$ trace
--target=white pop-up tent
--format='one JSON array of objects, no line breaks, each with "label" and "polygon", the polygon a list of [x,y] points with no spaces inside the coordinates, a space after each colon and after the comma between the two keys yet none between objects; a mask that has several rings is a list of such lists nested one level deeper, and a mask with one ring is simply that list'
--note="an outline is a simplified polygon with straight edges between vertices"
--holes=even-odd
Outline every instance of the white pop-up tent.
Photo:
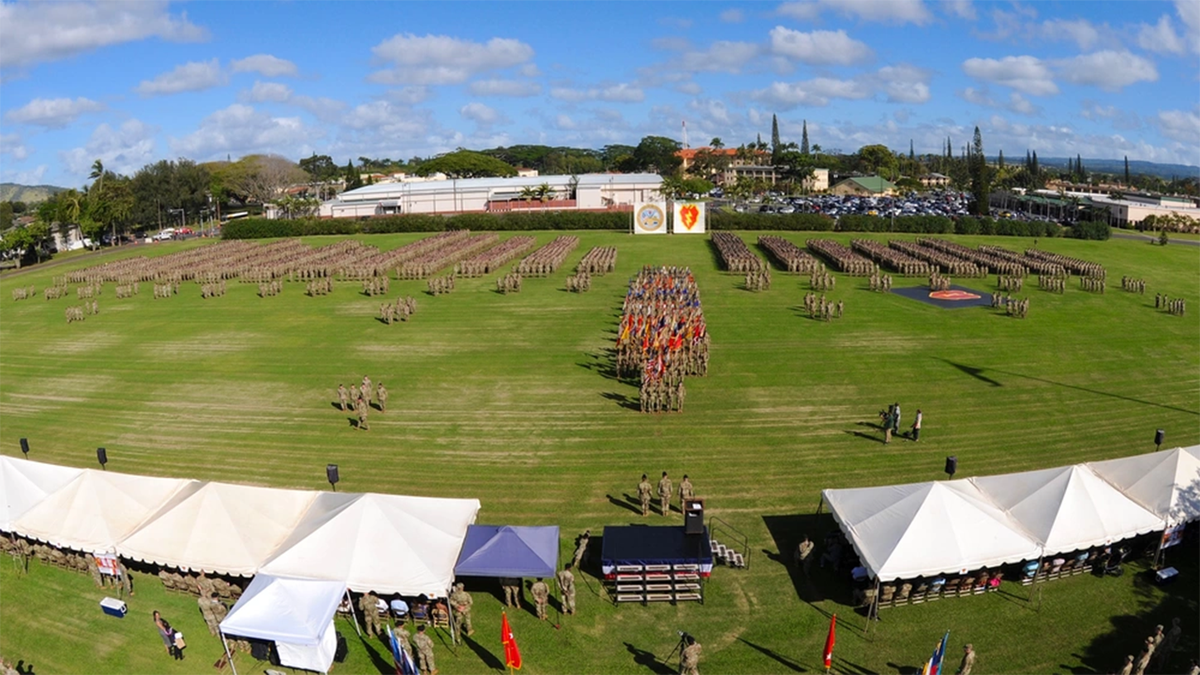
[{"label": "white pop-up tent", "polygon": [[1163,528],[1163,519],[1127,497],[1083,464],[1065,467],[968,479],[993,503],[1013,517],[1028,534],[1044,548],[1043,555],[1048,556],[1103,545]]},{"label": "white pop-up tent", "polygon": [[255,577],[220,625],[223,640],[226,635],[275,641],[281,665],[327,673],[333,661],[336,648],[336,634],[333,623],[334,616],[347,588],[342,582],[276,577],[260,573]]},{"label": "white pop-up tent", "polygon": [[0,456],[0,531],[12,531],[14,521],[34,506],[78,477],[85,470],[5,456]]},{"label": "white pop-up tent", "polygon": [[948,573],[959,573],[1038,557],[1041,547],[1023,532],[1009,516],[993,505],[967,479],[902,485],[822,491],[822,496],[870,575],[882,582]]},{"label": "white pop-up tent", "polygon": [[260,571],[273,575],[342,581],[355,592],[396,593],[410,595],[444,596],[450,588],[454,575],[454,567],[469,526],[473,523],[480,507],[479,500],[431,498],[376,494],[349,495],[325,492],[314,503],[293,533]]},{"label": "white pop-up tent", "polygon": [[1200,519],[1200,445],[1110,460],[1087,463],[1089,468],[1120,491],[1164,520],[1167,527]]},{"label": "white pop-up tent", "polygon": [[169,566],[251,577],[289,535],[317,497],[318,492],[268,488],[210,482],[158,517],[147,523],[118,544],[116,552],[127,558]]},{"label": "white pop-up tent", "polygon": [[142,525],[198,489],[202,484],[194,480],[149,477],[87,469],[73,480],[32,507],[13,523],[13,530],[22,535],[58,546],[93,553],[113,553],[119,542]]}]

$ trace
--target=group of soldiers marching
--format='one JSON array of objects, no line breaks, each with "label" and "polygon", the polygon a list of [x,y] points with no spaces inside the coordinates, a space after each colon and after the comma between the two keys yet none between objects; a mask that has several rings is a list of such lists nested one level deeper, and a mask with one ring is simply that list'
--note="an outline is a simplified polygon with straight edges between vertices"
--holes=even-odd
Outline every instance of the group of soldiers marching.
[{"label": "group of soldiers marching", "polygon": [[223,279],[212,283],[206,283],[201,285],[201,297],[205,299],[226,295],[226,284]]},{"label": "group of soldiers marching", "polygon": [[179,293],[179,283],[177,282],[155,283],[154,286],[154,299],[163,299],[171,297]]},{"label": "group of soldiers marching", "polygon": [[131,283],[119,284],[115,286],[115,292],[116,298],[121,299],[132,297],[140,293],[140,283],[135,281],[131,282]]},{"label": "group of soldiers marching", "polygon": [[1156,294],[1156,308],[1164,310],[1173,315],[1183,316],[1185,312],[1185,302],[1183,298],[1173,299],[1164,294]]},{"label": "group of soldiers marching", "polygon": [[1045,275],[1038,275],[1039,288],[1051,292],[1055,292],[1061,294],[1065,293],[1066,277]]},{"label": "group of soldiers marching", "polygon": [[402,298],[397,298],[394,303],[382,303],[380,309],[380,319],[391,326],[396,320],[403,321],[407,321],[416,312],[417,306],[416,299],[411,296],[407,296]]},{"label": "group of soldiers marching", "polygon": [[602,275],[614,271],[617,257],[617,249],[613,247],[594,247],[584,256],[576,267],[576,271],[591,274]]},{"label": "group of soldiers marching", "polygon": [[14,301],[29,299],[36,296],[36,292],[33,286],[29,286],[27,287],[13,288],[12,295]]},{"label": "group of soldiers marching", "polygon": [[522,283],[522,276],[518,273],[514,272],[510,272],[497,279],[497,291],[503,294],[516,293],[521,291]]},{"label": "group of soldiers marching", "polygon": [[455,288],[455,274],[448,274],[446,275],[429,278],[427,281],[427,289],[430,294],[434,296],[451,293]]},{"label": "group of soldiers marching", "polygon": [[992,293],[992,307],[1003,307],[1007,315],[1023,319],[1027,317],[1030,302],[1029,298],[1020,299],[998,293]]},{"label": "group of soldiers marching", "polygon": [[85,320],[85,315],[93,315],[98,314],[98,301],[84,302],[83,305],[70,306],[65,309],[65,316],[67,324]]},{"label": "group of soldiers marching", "polygon": [[347,389],[343,384],[339,384],[337,391],[341,410],[348,413],[352,403],[358,420],[357,428],[364,431],[369,430],[368,417],[372,398],[376,399],[378,408],[381,413],[385,413],[389,393],[381,381],[376,388],[368,376],[364,376],[360,385]]},{"label": "group of soldiers marching", "polygon": [[589,272],[581,271],[566,278],[565,287],[568,292],[580,293],[589,291],[591,287],[591,277]]},{"label": "group of soldiers marching", "polygon": [[657,376],[643,376],[639,391],[639,399],[640,409],[642,413],[682,412],[686,393],[683,373],[677,368],[668,368],[667,372]]},{"label": "group of soldiers marching", "polygon": [[828,322],[835,318],[842,318],[844,311],[844,301],[838,300],[836,303],[829,299],[823,294],[819,296],[810,292],[805,295],[804,302],[805,309],[810,319],[821,320]]},{"label": "group of soldiers marching", "polygon": [[271,281],[258,283],[258,293],[259,297],[268,297],[280,295],[282,288],[282,283],[276,279]]},{"label": "group of soldiers marching", "polygon": [[1106,290],[1106,282],[1104,277],[1096,277],[1084,276],[1080,278],[1080,288],[1087,291],[1104,294]]},{"label": "group of soldiers marching", "polygon": [[77,299],[89,299],[100,296],[102,293],[102,284],[89,284],[85,286],[76,287]]},{"label": "group of soldiers marching", "polygon": [[1023,287],[1023,279],[1021,276],[1009,275],[997,275],[997,289],[1009,292],[1020,292]]},{"label": "group of soldiers marching", "polygon": [[836,278],[823,268],[812,272],[810,276],[810,290],[823,292],[833,290],[836,284]]},{"label": "group of soldiers marching", "polygon": [[951,285],[951,279],[935,271],[929,276],[929,287],[930,291],[945,291],[950,289]]},{"label": "group of soldiers marching", "polygon": [[379,295],[386,295],[390,289],[390,281],[389,277],[384,275],[367,278],[362,281],[362,294],[372,297]]},{"label": "group of soldiers marching", "polygon": [[67,290],[66,284],[62,285],[55,284],[44,289],[43,293],[46,300],[59,299],[65,297]]},{"label": "group of soldiers marching", "polygon": [[877,270],[869,276],[869,287],[871,291],[885,292],[890,292],[892,287],[892,275],[880,274]]},{"label": "group of soldiers marching", "polygon": [[312,297],[322,296],[327,295],[332,293],[334,287],[333,278],[329,276],[324,276],[315,279],[306,283],[306,294]]},{"label": "group of soldiers marching", "polygon": [[643,378],[657,379],[670,370],[680,369],[684,375],[703,375],[707,372],[709,339],[694,277],[688,268],[646,266],[631,280],[623,306],[616,347],[618,376],[627,371],[639,372]]},{"label": "group of soldiers marching", "polygon": [[1125,291],[1145,294],[1146,287],[1146,283],[1144,279],[1140,279],[1124,276],[1122,279],[1122,286]]},{"label": "group of soldiers marching", "polygon": [[746,272],[745,281],[745,288],[748,290],[758,292],[770,290],[771,280],[770,269],[764,268],[756,271],[752,270]]}]

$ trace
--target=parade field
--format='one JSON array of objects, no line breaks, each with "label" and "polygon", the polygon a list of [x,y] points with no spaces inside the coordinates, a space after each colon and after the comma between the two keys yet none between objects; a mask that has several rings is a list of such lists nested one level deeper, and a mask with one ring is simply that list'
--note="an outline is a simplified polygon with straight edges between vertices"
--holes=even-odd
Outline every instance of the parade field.
[{"label": "parade field", "polygon": [[[680,516],[642,518],[634,497],[640,474],[688,474],[712,515],[749,537],[749,569],[714,569],[703,604],[616,606],[604,599],[594,569],[577,576],[579,614],[541,623],[528,607],[510,618],[529,673],[672,673],[678,664],[664,661],[685,630],[704,644],[700,670],[709,673],[819,672],[831,613],[839,616],[834,672],[912,673],[918,670],[948,628],[954,666],[966,641],[974,644],[981,673],[1113,672],[1157,624],[1183,617],[1184,637],[1170,672],[1181,672],[1200,648],[1196,550],[1167,552],[1182,574],[1173,586],[1152,585],[1140,560],[1121,578],[1079,575],[1032,588],[1006,582],[1000,592],[882,610],[882,622],[869,624],[850,608],[850,584],[819,569],[808,582],[791,565],[792,551],[803,532],[819,542],[834,522],[816,513],[821,489],[941,480],[945,456],[958,456],[958,479],[1152,452],[1155,429],[1166,430],[1164,448],[1200,444],[1200,255],[1194,246],[1117,239],[1101,242],[1042,238],[1038,248],[1102,264],[1108,271],[1106,293],[1083,291],[1073,276],[1062,295],[1039,290],[1033,276],[1015,296],[1031,300],[1024,320],[984,305],[951,309],[869,289],[867,279],[836,273],[829,299],[844,302],[845,315],[829,322],[810,319],[803,306],[810,278],[773,268],[770,290],[752,293],[741,275],[723,272],[707,236],[636,237],[616,232],[577,232],[581,242],[554,275],[525,279],[520,293],[496,292],[497,273],[458,279],[454,292],[431,297],[423,280],[392,280],[386,297],[367,297],[358,281],[336,282],[332,294],[309,297],[302,282],[285,283],[279,296],[259,297],[257,285],[229,280],[227,294],[209,299],[190,281],[172,298],[154,299],[149,281],[135,297],[118,299],[110,282],[96,300],[100,313],[69,324],[63,316],[77,295],[46,301],[41,294],[55,276],[120,257],[170,254],[208,241],[139,245],[0,277],[0,454],[20,456],[19,438],[29,438],[31,459],[96,469],[96,447],[106,447],[109,471],[325,490],[325,464],[339,464],[342,490],[480,499],[479,523],[562,526],[561,559],[569,557],[575,534],[609,525],[682,523]],[[33,665],[37,673],[211,672],[221,643],[208,635],[193,597],[165,592],[156,578],[138,574],[126,619],[107,618],[95,605],[104,594],[87,576],[32,563],[26,576],[6,559],[0,562],[0,656]],[[684,412],[642,414],[636,382],[616,380],[612,351],[628,279],[644,265],[689,265],[696,279],[711,341],[708,375],[688,378]],[[503,670],[499,588],[490,580],[466,580],[474,599],[475,637],[452,652],[447,636],[435,639],[438,669],[446,675]],[[386,413],[372,410],[368,432],[338,407],[337,386],[358,383],[365,374],[391,391]],[[338,620],[351,652],[334,673],[394,672],[382,642],[358,640],[348,623]],[[617,247],[616,272],[592,278],[590,292],[567,293],[564,281],[589,248]],[[923,410],[921,440],[883,442],[878,413],[896,401],[903,407],[902,430]],[[156,608],[188,636],[187,660],[174,662],[164,654],[150,617]],[[379,321],[380,302],[412,295],[418,307],[409,322]],[[1022,252],[1036,242],[1011,237],[944,237],[969,246],[991,244]],[[888,235],[775,233],[803,248],[806,238],[888,240]],[[386,251],[429,235],[361,236],[365,243]],[[1156,292],[1187,302],[1183,317],[1155,309]],[[993,276],[953,281],[987,296],[997,288]],[[1122,291],[1122,276],[1146,280],[1145,295]],[[238,672],[261,672],[264,666],[241,654]],[[896,276],[895,288],[922,285],[925,278]],[[30,286],[37,295],[17,302],[12,289]],[[538,247],[564,233],[535,232]],[[758,233],[739,233],[756,255]],[[304,239],[318,247],[342,238]]]}]

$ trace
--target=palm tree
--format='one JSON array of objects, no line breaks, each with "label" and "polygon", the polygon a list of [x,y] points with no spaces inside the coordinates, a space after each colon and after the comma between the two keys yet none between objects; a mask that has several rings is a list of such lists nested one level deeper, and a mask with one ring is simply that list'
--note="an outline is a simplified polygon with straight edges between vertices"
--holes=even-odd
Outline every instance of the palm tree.
[{"label": "palm tree", "polygon": [[717,150],[721,149],[725,147],[722,139],[718,137],[714,137],[710,142],[710,146],[714,149]]},{"label": "palm tree", "polygon": [[102,191],[103,187],[104,167],[102,162],[100,159],[96,159],[93,164],[89,177],[92,180],[97,181],[96,186],[97,191]]},{"label": "palm tree", "polygon": [[815,155],[819,155],[822,151],[822,147],[818,144],[813,144],[811,147],[811,152]]},{"label": "palm tree", "polygon": [[519,198],[524,200],[528,203],[538,197],[537,190],[532,186],[524,186],[520,191]]},{"label": "palm tree", "polygon": [[544,204],[554,198],[555,194],[555,190],[547,183],[543,183],[535,188],[535,193],[539,200]]}]

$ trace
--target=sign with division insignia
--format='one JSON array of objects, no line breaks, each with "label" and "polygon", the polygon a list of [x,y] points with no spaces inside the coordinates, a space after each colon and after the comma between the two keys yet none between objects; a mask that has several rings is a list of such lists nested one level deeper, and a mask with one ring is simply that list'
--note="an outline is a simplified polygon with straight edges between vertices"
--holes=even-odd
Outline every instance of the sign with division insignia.
[{"label": "sign with division insignia", "polygon": [[706,227],[706,204],[702,202],[674,202],[674,218],[672,232],[678,234],[705,233]]},{"label": "sign with division insignia", "polygon": [[634,234],[666,234],[668,230],[666,206],[665,202],[636,203],[634,213]]}]

